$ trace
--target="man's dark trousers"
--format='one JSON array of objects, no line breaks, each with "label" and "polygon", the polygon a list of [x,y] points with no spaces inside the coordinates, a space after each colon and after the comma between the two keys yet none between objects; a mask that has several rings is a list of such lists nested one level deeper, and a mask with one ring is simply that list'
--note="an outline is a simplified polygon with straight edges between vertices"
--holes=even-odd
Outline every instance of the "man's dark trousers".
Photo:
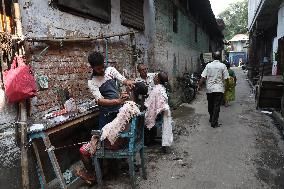
[{"label": "man's dark trousers", "polygon": [[222,101],[223,97],[223,93],[219,92],[214,92],[212,93],[207,93],[208,106],[208,110],[210,117],[211,126],[214,127],[218,127],[218,120],[219,116],[220,108]]}]

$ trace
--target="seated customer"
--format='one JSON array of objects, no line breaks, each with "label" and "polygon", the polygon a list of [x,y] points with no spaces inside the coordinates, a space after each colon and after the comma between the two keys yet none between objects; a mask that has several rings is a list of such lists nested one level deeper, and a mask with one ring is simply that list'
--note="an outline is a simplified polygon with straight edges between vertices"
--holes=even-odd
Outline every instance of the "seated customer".
[{"label": "seated customer", "polygon": [[167,95],[165,85],[166,87],[168,81],[168,77],[166,73],[162,72],[161,72],[156,75],[154,79],[155,85],[151,92],[149,93],[149,97],[145,100],[145,105],[147,108],[145,116],[145,124],[148,129],[152,129],[156,124],[157,117],[162,114],[162,148],[163,152],[166,152],[167,148],[165,148],[171,146],[171,145],[173,141],[172,124],[172,120],[170,108],[168,104],[168,97]]}]

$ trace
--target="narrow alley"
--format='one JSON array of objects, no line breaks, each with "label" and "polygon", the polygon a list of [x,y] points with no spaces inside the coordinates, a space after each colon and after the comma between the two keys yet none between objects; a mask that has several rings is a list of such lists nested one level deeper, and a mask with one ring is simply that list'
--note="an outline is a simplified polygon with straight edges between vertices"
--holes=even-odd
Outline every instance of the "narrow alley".
[{"label": "narrow alley", "polygon": [[[175,124],[174,138],[175,140],[170,155],[165,155],[159,154],[159,147],[155,147],[148,149],[147,153],[148,161],[148,180],[139,179],[139,188],[147,188],[188,189],[192,188],[197,189],[223,189],[231,188],[242,189],[272,188],[279,189],[284,187],[284,174],[283,170],[284,164],[284,141],[272,118],[262,113],[255,108],[254,96],[244,73],[241,69],[237,68],[235,70],[238,80],[236,91],[236,101],[226,108],[222,107],[220,114],[220,122],[222,126],[218,128],[212,128],[208,122],[207,105],[206,95],[204,90],[199,94],[197,99],[191,105],[185,105],[174,112]],[[107,181],[105,186],[111,188],[128,188],[128,176],[125,179],[118,177],[114,183],[113,176],[111,182]],[[121,179],[125,181],[123,185]]]},{"label": "narrow alley", "polygon": [[283,158],[284,152],[284,142],[272,118],[262,113],[255,109],[254,95],[243,71],[237,68],[235,70],[238,80],[236,91],[236,101],[230,106],[226,108],[222,107],[220,114],[220,122],[222,126],[218,128],[211,128],[208,120],[206,94],[203,90],[192,105],[186,105],[175,112],[175,140],[171,155],[165,156],[161,155],[157,160],[149,154],[149,176],[147,181],[142,181],[141,188],[192,188],[199,189],[219,188],[284,188],[284,174],[283,170],[284,164]]},{"label": "narrow alley", "polygon": [[161,156],[160,160],[149,159],[149,180],[142,184],[140,188],[186,188],[205,189],[214,188],[218,189],[225,188],[284,188],[284,171],[283,173],[284,162],[283,158],[284,152],[284,143],[279,132],[271,118],[255,109],[254,96],[247,80],[244,72],[237,68],[235,70],[238,80],[236,91],[236,101],[230,106],[226,108],[222,107],[220,114],[220,122],[222,126],[218,128],[211,128],[208,121],[209,117],[207,111],[207,103],[205,91],[202,91],[197,100],[190,106],[186,105],[175,112],[175,141],[172,154],[168,156]]}]

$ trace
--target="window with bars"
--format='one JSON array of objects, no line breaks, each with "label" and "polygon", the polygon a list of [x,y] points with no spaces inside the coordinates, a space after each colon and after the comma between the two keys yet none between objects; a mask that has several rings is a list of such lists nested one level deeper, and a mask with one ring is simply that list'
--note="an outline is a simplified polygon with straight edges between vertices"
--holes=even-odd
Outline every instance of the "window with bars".
[{"label": "window with bars", "polygon": [[111,0],[80,0],[82,1],[76,0],[54,0],[53,3],[62,11],[86,18],[92,19],[105,23],[110,23],[111,21]]},{"label": "window with bars", "polygon": [[140,30],[144,30],[145,27],[144,22],[144,14],[143,12],[144,0],[121,0],[121,24],[125,26],[131,27]]}]

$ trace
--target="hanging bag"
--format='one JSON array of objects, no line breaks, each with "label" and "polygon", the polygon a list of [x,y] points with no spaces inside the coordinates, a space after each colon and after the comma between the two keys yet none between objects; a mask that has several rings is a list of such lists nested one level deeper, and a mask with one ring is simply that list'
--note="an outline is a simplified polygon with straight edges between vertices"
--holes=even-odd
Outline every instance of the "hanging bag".
[{"label": "hanging bag", "polygon": [[[36,96],[37,92],[36,84],[34,76],[32,74],[30,66],[25,64],[25,60],[21,57],[16,56],[13,60],[11,67],[9,70],[4,71],[3,76],[5,89],[5,93],[7,97],[9,103],[19,102],[19,101],[27,99]],[[18,62],[18,66],[17,68],[17,64]]]}]

